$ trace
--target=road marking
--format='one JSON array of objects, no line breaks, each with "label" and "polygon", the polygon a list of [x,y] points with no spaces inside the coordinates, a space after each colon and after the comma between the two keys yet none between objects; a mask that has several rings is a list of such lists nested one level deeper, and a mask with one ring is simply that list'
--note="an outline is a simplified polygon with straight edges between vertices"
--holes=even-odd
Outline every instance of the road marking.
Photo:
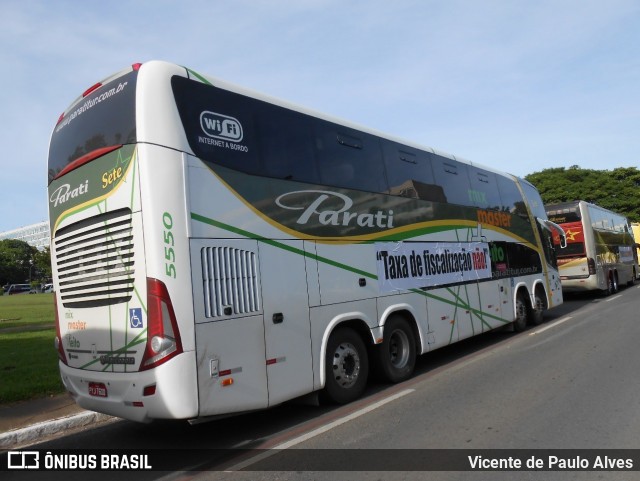
[{"label": "road marking", "polygon": [[229,468],[225,469],[225,472],[239,471],[255,463],[278,453],[279,450],[287,449],[306,441],[359,417],[415,391],[415,389],[406,389],[363,408],[333,422],[275,446],[261,453],[246,460],[236,464]]},{"label": "road marking", "polygon": [[571,317],[573,316],[567,316],[567,317],[559,319],[559,320],[555,322],[537,330],[529,334],[529,336],[536,335],[563,323],[573,318]]},{"label": "road marking", "polygon": [[612,297],[611,297],[604,301],[606,302],[610,302],[623,296],[620,294],[617,295]]}]

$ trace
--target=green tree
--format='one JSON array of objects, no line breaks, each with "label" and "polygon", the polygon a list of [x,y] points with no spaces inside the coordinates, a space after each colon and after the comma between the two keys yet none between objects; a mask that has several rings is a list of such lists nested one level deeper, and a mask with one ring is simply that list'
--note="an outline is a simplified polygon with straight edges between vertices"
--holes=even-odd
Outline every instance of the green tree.
[{"label": "green tree", "polygon": [[32,265],[34,261],[34,256],[37,251],[36,248],[23,241],[14,239],[4,239],[0,241],[0,285],[28,282],[30,276],[34,271]]},{"label": "green tree", "polygon": [[37,250],[33,256],[33,263],[35,267],[36,274],[37,280],[43,281],[52,278],[51,258],[50,249],[47,245],[43,251]]},{"label": "green tree", "polygon": [[631,222],[640,222],[640,170],[634,167],[609,170],[602,170],[582,169],[574,165],[567,169],[563,168],[552,168],[527,175],[525,178],[538,189],[545,204],[580,200],[584,200],[627,216]]}]

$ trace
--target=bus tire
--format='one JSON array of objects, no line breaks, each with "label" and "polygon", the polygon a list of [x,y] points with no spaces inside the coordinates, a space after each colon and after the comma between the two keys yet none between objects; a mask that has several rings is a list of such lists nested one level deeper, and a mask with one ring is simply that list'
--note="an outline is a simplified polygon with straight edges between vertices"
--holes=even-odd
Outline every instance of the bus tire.
[{"label": "bus tire", "polygon": [[369,367],[366,347],[360,336],[353,329],[346,327],[338,327],[330,336],[327,346],[325,361],[326,382],[322,395],[323,400],[339,404],[346,404],[360,397],[366,386]]},{"label": "bus tire", "polygon": [[615,294],[618,290],[618,288],[616,276],[614,272],[609,272],[608,279],[607,287],[607,291],[606,293],[607,295],[611,295]]},{"label": "bus tire", "polygon": [[537,288],[534,294],[534,306],[530,310],[529,323],[534,326],[539,325],[543,322],[545,307],[546,309],[546,304],[545,299],[541,296],[540,292]]},{"label": "bus tire", "polygon": [[416,356],[416,344],[414,332],[408,321],[403,317],[397,314],[391,316],[385,324],[384,329],[383,343],[376,347],[376,353],[377,361],[376,365],[384,379],[390,382],[395,383],[401,382],[409,378],[412,374],[415,366]]},{"label": "bus tire", "polygon": [[515,313],[516,316],[513,322],[513,327],[515,332],[521,332],[525,330],[527,325],[528,317],[528,309],[529,311],[528,303],[525,296],[521,290],[516,296]]}]

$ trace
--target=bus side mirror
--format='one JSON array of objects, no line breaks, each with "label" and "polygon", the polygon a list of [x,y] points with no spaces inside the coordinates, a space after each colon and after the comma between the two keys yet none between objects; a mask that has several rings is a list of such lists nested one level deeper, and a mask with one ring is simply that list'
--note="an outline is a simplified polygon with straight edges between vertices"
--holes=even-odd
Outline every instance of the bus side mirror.
[{"label": "bus side mirror", "polygon": [[566,248],[567,244],[566,235],[562,234],[559,236],[560,240],[560,246],[562,249]]},{"label": "bus side mirror", "polygon": [[566,235],[562,227],[555,223],[547,219],[543,220],[537,218],[537,220],[541,225],[546,227],[551,233],[555,244],[555,237],[557,236],[559,240],[559,244],[561,248],[565,248],[567,246],[567,242]]}]

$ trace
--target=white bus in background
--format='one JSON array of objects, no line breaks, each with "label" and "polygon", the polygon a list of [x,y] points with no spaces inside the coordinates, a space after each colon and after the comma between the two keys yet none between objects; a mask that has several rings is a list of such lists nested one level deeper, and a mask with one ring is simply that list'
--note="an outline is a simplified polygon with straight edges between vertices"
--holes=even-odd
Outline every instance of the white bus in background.
[{"label": "white bus in background", "polygon": [[53,131],[49,155],[49,198],[57,324],[57,342],[62,382],[84,408],[143,422],[159,418],[192,419],[264,408],[319,390],[330,402],[346,403],[360,396],[372,370],[395,383],[409,378],[416,356],[498,327],[513,325],[517,331],[541,322],[544,311],[563,302],[551,232],[560,228],[548,221],[538,191],[526,181],[237,87],[177,65],[155,61],[133,66],[91,87],[63,113]]},{"label": "white bus in background", "polygon": [[626,217],[585,201],[573,201],[546,205],[545,209],[549,218],[562,227],[565,232],[567,245],[558,255],[558,261],[563,289],[567,292],[576,291],[601,291],[610,294],[617,292],[621,284],[633,284],[638,274],[638,260],[631,228]]}]

